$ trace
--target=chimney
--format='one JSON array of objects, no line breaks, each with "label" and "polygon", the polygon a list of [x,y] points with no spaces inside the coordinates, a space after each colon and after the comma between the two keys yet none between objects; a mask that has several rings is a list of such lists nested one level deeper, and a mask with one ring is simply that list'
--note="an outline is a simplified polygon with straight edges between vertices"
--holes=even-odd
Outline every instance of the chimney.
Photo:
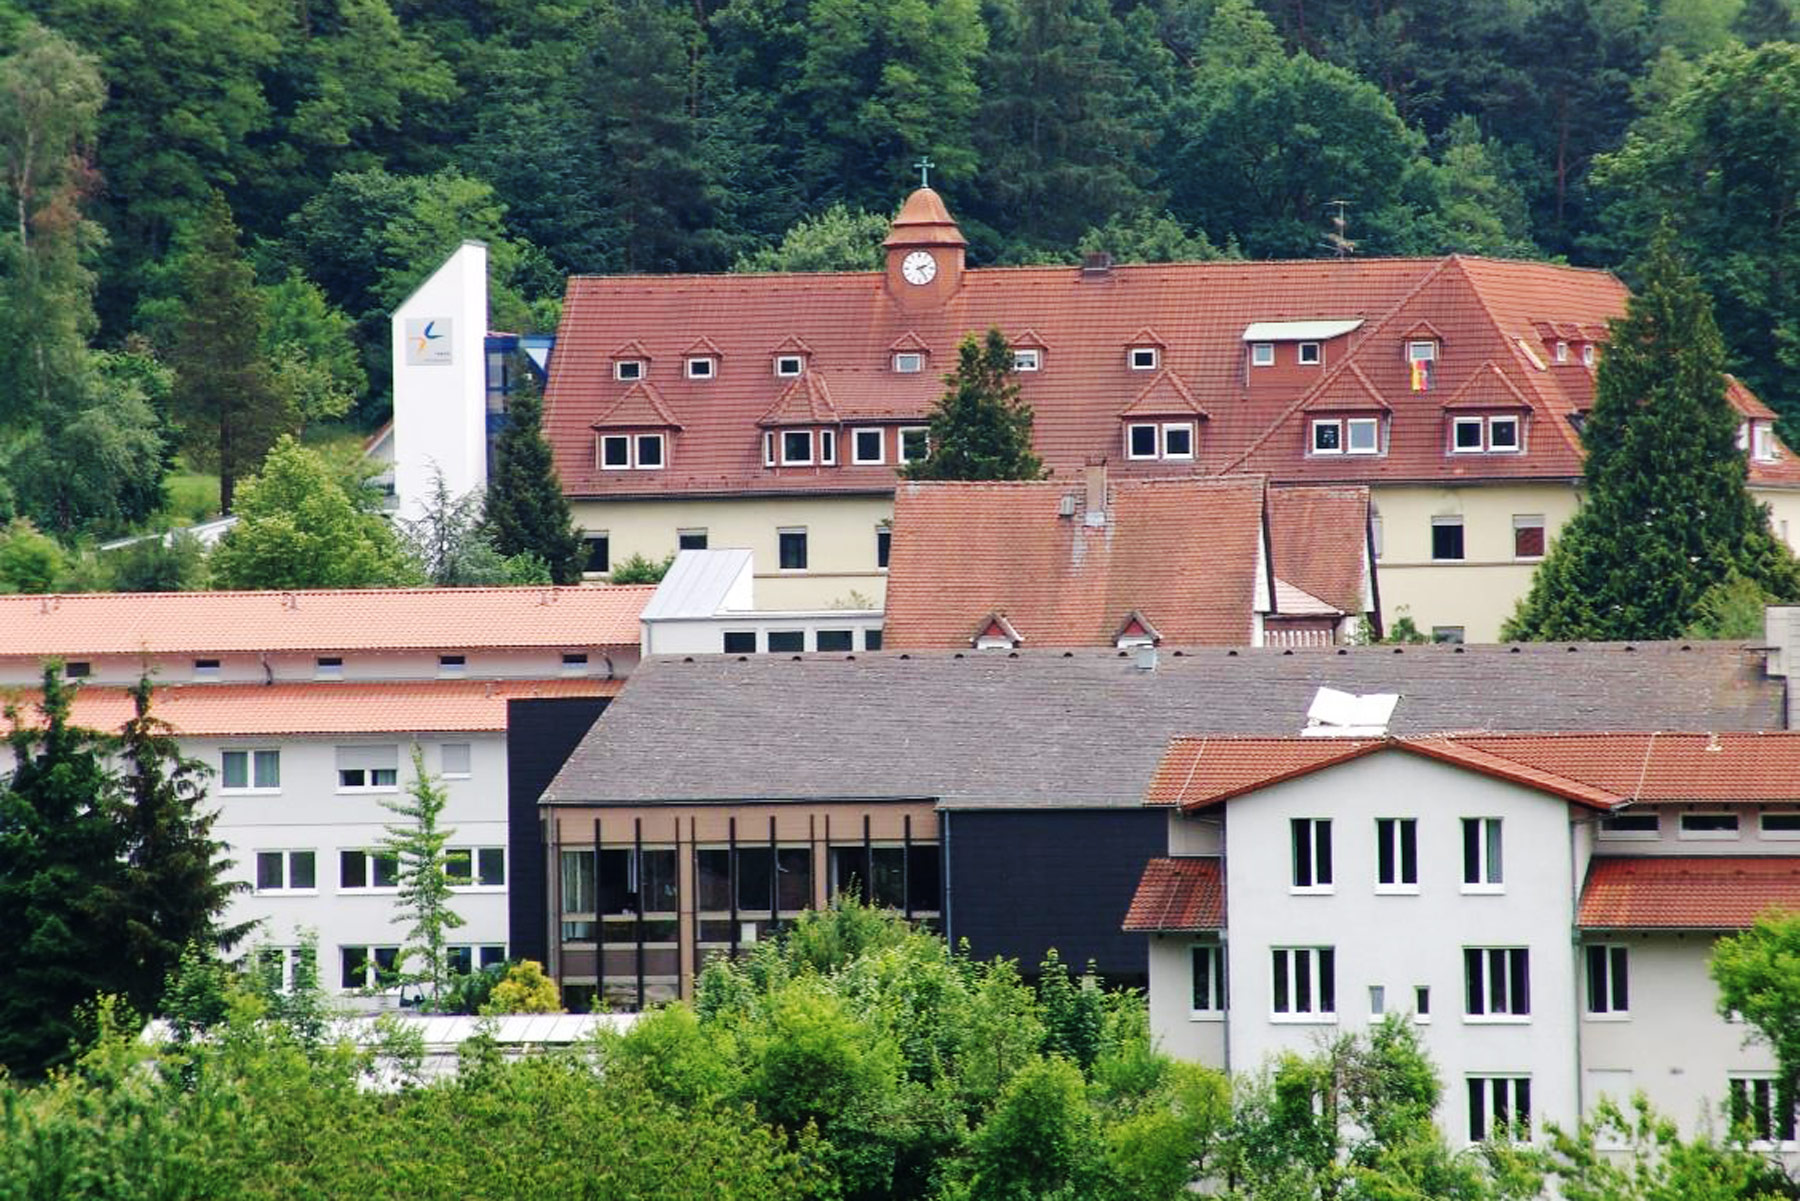
[{"label": "chimney", "polygon": [[1086,468],[1086,506],[1084,524],[1091,527],[1103,527],[1106,520],[1106,468],[1103,462],[1090,464]]},{"label": "chimney", "polygon": [[1100,251],[1086,254],[1083,260],[1081,277],[1084,282],[1105,280],[1110,277],[1113,264],[1113,259],[1109,252]]}]

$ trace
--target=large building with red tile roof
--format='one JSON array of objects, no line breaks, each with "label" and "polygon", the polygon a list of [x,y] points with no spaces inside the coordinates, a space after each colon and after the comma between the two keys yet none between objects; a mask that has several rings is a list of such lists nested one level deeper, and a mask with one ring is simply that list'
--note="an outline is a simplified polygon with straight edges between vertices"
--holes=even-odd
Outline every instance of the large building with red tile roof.
[{"label": "large building with red tile roof", "polygon": [[1774,1092],[1772,1053],[1718,1013],[1706,963],[1714,941],[1774,910],[1800,914],[1800,733],[1658,731],[1261,737],[1194,736],[1172,739],[1146,790],[1146,805],[1168,812],[1168,853],[1148,860],[1122,926],[1148,938],[1151,1024],[1166,1050],[1220,1066],[1258,1063],[1396,1015],[1414,1025],[1448,1083],[1439,1118],[1453,1142],[1493,1137],[1497,1115],[1569,1126],[1605,1096],[1626,1104],[1635,1091],[1690,1131],[1748,1121],[1752,1138],[1793,1151],[1794,1099]]},{"label": "large building with red tile roof", "polygon": [[[962,237],[936,194],[923,189],[909,197],[891,229],[884,271],[777,275],[576,277],[569,285],[546,397],[546,431],[599,575],[626,554],[660,558],[680,545],[751,548],[765,567],[762,590],[778,607],[817,608],[856,593],[879,603],[887,580],[882,548],[900,467],[925,451],[925,424],[964,336],[995,327],[1015,346],[1021,395],[1035,413],[1034,448],[1063,484],[1100,459],[1120,481],[1254,472],[1276,483],[1371,487],[1386,619],[1405,613],[1446,638],[1492,640],[1556,529],[1573,512],[1582,468],[1579,428],[1592,401],[1595,365],[1628,293],[1612,274],[1534,262],[1451,257],[969,269]],[[1774,437],[1772,413],[1734,381],[1728,396],[1743,418],[1752,485],[1773,506],[1778,532],[1800,534],[1800,462]]]},{"label": "large building with red tile roof", "polygon": [[897,489],[884,636],[886,649],[1062,647],[1329,645],[1354,639],[1375,607],[1366,489],[1356,487],[1271,489],[1260,475],[1113,480],[1097,465],[1079,482],[901,483]]},{"label": "large building with red tile roof", "polygon": [[393,815],[382,803],[398,799],[420,768],[443,783],[457,879],[452,906],[466,920],[450,952],[458,966],[477,967],[512,954],[511,889],[541,892],[543,861],[533,794],[522,799],[522,822],[511,811],[510,713],[553,713],[584,729],[616,694],[638,659],[639,615],[654,590],[648,587],[541,588],[0,596],[0,689],[12,724],[35,725],[43,670],[53,661],[77,687],[71,718],[79,726],[116,733],[135,710],[127,686],[146,674],[154,681],[153,713],[171,726],[183,752],[209,770],[208,796],[220,813],[214,831],[233,862],[227,877],[244,888],[232,899],[232,919],[256,921],[260,952],[291,967],[305,929],[317,937],[321,983],[347,992],[377,985],[404,938],[394,860],[379,849]]}]

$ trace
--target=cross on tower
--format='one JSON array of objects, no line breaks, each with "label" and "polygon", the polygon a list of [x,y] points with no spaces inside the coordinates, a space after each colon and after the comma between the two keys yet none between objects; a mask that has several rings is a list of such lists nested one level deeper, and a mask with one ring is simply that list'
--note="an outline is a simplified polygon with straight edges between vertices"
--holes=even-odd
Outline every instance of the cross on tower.
[{"label": "cross on tower", "polygon": [[936,165],[929,157],[923,157],[914,164],[914,168],[921,172],[921,187],[929,187],[929,170]]}]

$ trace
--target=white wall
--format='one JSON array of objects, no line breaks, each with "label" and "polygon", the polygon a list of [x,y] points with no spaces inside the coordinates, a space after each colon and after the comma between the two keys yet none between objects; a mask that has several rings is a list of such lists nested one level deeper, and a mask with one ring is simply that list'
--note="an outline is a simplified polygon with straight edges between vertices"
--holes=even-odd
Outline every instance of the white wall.
[{"label": "white wall", "polygon": [[[1234,1070],[1252,1070],[1280,1051],[1313,1052],[1323,1041],[1370,1025],[1370,985],[1384,985],[1388,1010],[1410,1011],[1416,985],[1430,987],[1432,1014],[1419,1031],[1445,1082],[1445,1103],[1438,1118],[1454,1144],[1467,1140],[1466,1077],[1473,1075],[1530,1075],[1535,1120],[1572,1121],[1577,1114],[1571,839],[1568,810],[1562,801],[1402,752],[1389,751],[1269,788],[1230,803],[1226,829],[1230,996],[1229,1061]],[[1464,947],[1528,947],[1531,1013],[1527,1020],[1465,1018]],[[1279,1019],[1272,1014],[1271,948],[1328,946],[1336,948],[1336,1016],[1330,1021]],[[1418,819],[1419,879],[1417,895],[1377,895],[1375,821],[1382,817]],[[1296,895],[1292,890],[1290,826],[1292,818],[1331,818],[1335,885],[1327,895]],[[1463,892],[1461,817],[1501,817],[1504,843],[1504,891],[1490,896]]]},{"label": "white wall", "polygon": [[467,241],[394,312],[391,325],[392,359],[394,367],[394,474],[399,515],[410,519],[421,516],[435,468],[442,471],[451,494],[458,497],[486,485],[486,415],[487,249],[481,242]]},{"label": "white wall", "polygon": [[722,653],[726,631],[756,633],[757,653],[769,653],[769,633],[773,631],[801,632],[804,652],[818,651],[818,631],[850,631],[852,652],[869,650],[868,632],[883,630],[884,615],[879,611],[847,610],[822,613],[756,612],[722,614],[711,618],[649,621],[643,624],[645,653],[677,654]]},{"label": "white wall", "polygon": [[[466,663],[461,677],[440,676],[438,648],[425,651],[331,651],[343,660],[339,678],[346,681],[431,680],[439,678],[492,679],[545,679],[568,675],[598,678],[623,677],[637,664],[636,648],[571,645],[548,649],[490,650],[442,647],[444,653],[464,653]],[[86,683],[121,686],[134,684],[147,668],[158,684],[308,682],[319,678],[316,653],[239,653],[201,652],[195,655],[163,656],[147,661],[141,655],[104,655],[87,657],[91,670]],[[42,662],[33,656],[0,656],[0,685],[32,686],[41,682]],[[585,652],[590,658],[585,670],[563,669],[563,652]],[[217,677],[202,676],[195,669],[195,659],[216,657],[220,662]]]}]

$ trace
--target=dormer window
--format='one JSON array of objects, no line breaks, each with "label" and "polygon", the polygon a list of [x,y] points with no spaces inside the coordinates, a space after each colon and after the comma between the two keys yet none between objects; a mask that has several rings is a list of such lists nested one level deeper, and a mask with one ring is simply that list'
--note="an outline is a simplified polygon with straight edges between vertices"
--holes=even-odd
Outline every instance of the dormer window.
[{"label": "dormer window", "polygon": [[1593,367],[1596,361],[1596,347],[1591,343],[1584,343],[1581,348],[1581,359],[1584,366]]},{"label": "dormer window", "polygon": [[1013,354],[1013,371],[1018,372],[1035,372],[1041,370],[1041,351],[1034,348],[1014,349]]},{"label": "dormer window", "polygon": [[836,444],[836,431],[828,429],[823,429],[818,432],[818,440],[819,462],[824,465],[836,465],[837,461]]},{"label": "dormer window", "polygon": [[1517,415],[1496,415],[1487,417],[1475,416],[1461,416],[1453,418],[1451,434],[1451,449],[1453,453],[1519,453],[1522,449],[1522,418]]},{"label": "dormer window", "polygon": [[917,352],[900,352],[893,355],[893,368],[896,373],[913,374],[922,372],[924,367],[924,354]]},{"label": "dormer window", "polygon": [[1740,447],[1749,451],[1755,460],[1761,462],[1774,462],[1778,457],[1777,445],[1772,424],[1765,421],[1747,423],[1747,429],[1740,427]]},{"label": "dormer window", "polygon": [[604,470],[657,469],[665,465],[665,452],[664,435],[658,434],[604,434],[599,436],[599,466]]},{"label": "dormer window", "polygon": [[813,444],[812,430],[788,430],[781,433],[781,461],[783,465],[807,465],[812,463]]},{"label": "dormer window", "polygon": [[1460,417],[1453,420],[1452,450],[1457,453],[1479,453],[1485,449],[1484,436],[1484,420],[1478,417]]},{"label": "dormer window", "polygon": [[1437,343],[1433,340],[1414,340],[1407,343],[1407,358],[1409,362],[1430,362],[1435,361],[1437,350]]},{"label": "dormer window", "polygon": [[1567,342],[1559,340],[1554,345],[1554,361],[1559,364],[1563,364],[1569,362],[1569,346]]},{"label": "dormer window", "polygon": [[1273,342],[1259,342],[1251,344],[1250,351],[1251,363],[1253,367],[1266,367],[1273,366],[1275,362],[1275,348]]},{"label": "dormer window", "polygon": [[1520,449],[1520,419],[1516,416],[1493,416],[1488,419],[1488,442],[1489,450],[1495,452],[1515,452]]},{"label": "dormer window", "polygon": [[1332,418],[1312,420],[1310,453],[1316,455],[1332,455],[1341,454],[1370,455],[1380,453],[1380,419],[1376,417],[1354,417],[1342,419]]},{"label": "dormer window", "polygon": [[906,463],[923,460],[929,456],[929,427],[902,427],[899,432],[899,462]]},{"label": "dormer window", "polygon": [[1146,422],[1127,425],[1126,444],[1127,458],[1133,460],[1191,460],[1194,456],[1194,425],[1190,422],[1173,422],[1163,423]]},{"label": "dormer window", "polygon": [[860,465],[879,465],[885,461],[884,449],[885,433],[880,427],[867,427],[853,430],[853,463]]},{"label": "dormer window", "polygon": [[804,357],[799,355],[780,355],[775,358],[774,369],[776,377],[798,377],[803,373],[805,364]]},{"label": "dormer window", "polygon": [[645,361],[638,359],[623,359],[615,361],[615,379],[622,381],[634,381],[642,379],[645,373]]},{"label": "dormer window", "polygon": [[1322,361],[1322,344],[1317,342],[1303,342],[1298,344],[1297,351],[1297,359],[1299,364],[1303,366],[1319,365]]},{"label": "dormer window", "polygon": [[1159,360],[1159,353],[1157,347],[1131,347],[1128,353],[1129,366],[1133,370],[1156,370]]},{"label": "dormer window", "polygon": [[716,374],[716,360],[709,356],[688,358],[686,362],[686,376],[690,379],[713,379]]},{"label": "dormer window", "polygon": [[1317,455],[1334,455],[1343,453],[1342,430],[1341,422],[1336,419],[1314,419],[1311,424],[1311,453]]}]

